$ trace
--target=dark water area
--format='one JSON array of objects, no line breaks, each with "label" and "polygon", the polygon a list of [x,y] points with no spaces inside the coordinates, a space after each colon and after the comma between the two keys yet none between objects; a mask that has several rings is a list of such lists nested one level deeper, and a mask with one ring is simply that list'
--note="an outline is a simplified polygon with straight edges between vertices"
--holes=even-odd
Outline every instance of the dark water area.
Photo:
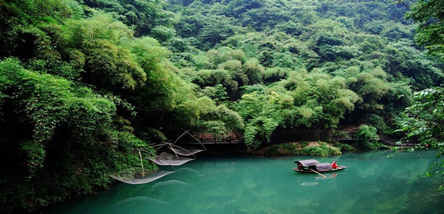
[{"label": "dark water area", "polygon": [[444,213],[444,194],[437,190],[440,181],[423,175],[434,170],[434,166],[440,161],[434,152],[371,152],[358,154],[346,154],[340,157],[318,158],[322,162],[336,161],[349,168],[334,174],[326,174],[327,178],[312,174],[297,174],[291,170],[295,165],[292,161],[311,157],[259,158],[245,157],[201,158],[182,167],[173,168],[176,172],[150,184],[138,185],[119,184],[109,191],[77,202],[62,204],[50,209],[48,213],[87,214],[97,213],[118,214],[202,214],[206,213],[217,214],[244,214],[257,213],[262,214],[331,213]]}]

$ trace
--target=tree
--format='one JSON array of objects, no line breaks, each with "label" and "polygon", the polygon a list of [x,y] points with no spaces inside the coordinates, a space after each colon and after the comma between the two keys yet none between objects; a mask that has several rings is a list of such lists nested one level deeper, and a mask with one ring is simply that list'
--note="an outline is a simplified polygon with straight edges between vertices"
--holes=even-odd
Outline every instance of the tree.
[{"label": "tree", "polygon": [[427,147],[437,147],[444,139],[444,88],[440,87],[436,87],[434,88],[427,89],[414,93],[414,103],[406,109],[398,120],[398,124],[400,127],[399,131],[407,133],[403,140],[421,144]]},{"label": "tree", "polygon": [[425,46],[429,51],[433,55],[435,55],[444,60],[444,1],[440,0],[420,0],[414,4],[411,10],[407,15],[407,17],[412,19],[419,24],[415,38],[418,44]]}]

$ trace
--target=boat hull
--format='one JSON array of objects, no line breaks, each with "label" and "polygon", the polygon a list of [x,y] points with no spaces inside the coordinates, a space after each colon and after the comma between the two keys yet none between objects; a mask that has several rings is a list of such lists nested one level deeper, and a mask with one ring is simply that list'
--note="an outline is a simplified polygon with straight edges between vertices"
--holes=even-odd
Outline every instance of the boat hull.
[{"label": "boat hull", "polygon": [[324,173],[335,172],[340,171],[346,168],[345,166],[339,166],[338,168],[324,171],[319,171],[303,170],[299,170],[298,168],[294,168],[292,169],[296,172],[303,173],[317,173],[315,172]]}]

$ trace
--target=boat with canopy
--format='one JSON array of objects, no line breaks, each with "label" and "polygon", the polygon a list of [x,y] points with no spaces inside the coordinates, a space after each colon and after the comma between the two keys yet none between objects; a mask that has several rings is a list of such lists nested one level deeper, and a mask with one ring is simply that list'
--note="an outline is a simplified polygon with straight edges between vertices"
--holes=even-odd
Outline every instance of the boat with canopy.
[{"label": "boat with canopy", "polygon": [[323,172],[321,173],[330,172],[334,172],[342,170],[346,168],[346,166],[341,166],[337,165],[335,161],[331,163],[320,163],[319,161],[312,159],[307,159],[309,160],[304,160],[294,161],[297,165],[297,167],[293,169],[295,171],[301,173],[318,173]]}]

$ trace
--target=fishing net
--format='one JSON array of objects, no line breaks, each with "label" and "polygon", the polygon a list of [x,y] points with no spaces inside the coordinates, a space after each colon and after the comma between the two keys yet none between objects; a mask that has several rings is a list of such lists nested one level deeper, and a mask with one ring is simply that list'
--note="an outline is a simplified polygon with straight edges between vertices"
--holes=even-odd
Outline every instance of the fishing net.
[{"label": "fishing net", "polygon": [[186,149],[179,146],[178,145],[170,144],[170,146],[169,146],[171,151],[178,155],[185,156],[192,156],[205,150],[199,149]]},{"label": "fishing net", "polygon": [[185,164],[195,159],[189,158],[179,157],[169,153],[163,152],[155,158],[148,158],[152,161],[158,165],[163,166],[180,166]]},{"label": "fishing net", "polygon": [[117,175],[110,175],[110,177],[121,182],[128,184],[144,184],[152,182],[170,174],[174,173],[174,171],[159,171],[157,172],[152,173],[145,175],[140,174],[142,173],[133,173],[135,172],[129,173],[120,173]]},{"label": "fishing net", "polygon": [[[184,131],[172,144],[168,142],[159,144],[152,146],[158,151],[163,148],[167,147],[173,154],[165,152],[160,153],[159,155],[154,158],[148,158],[156,164],[160,166],[181,166],[195,159],[190,158],[186,158],[194,155],[201,152],[206,150],[205,146],[196,138],[188,131]],[[180,139],[186,135],[190,136],[200,143],[203,149],[186,149],[182,147],[177,145]]]}]

